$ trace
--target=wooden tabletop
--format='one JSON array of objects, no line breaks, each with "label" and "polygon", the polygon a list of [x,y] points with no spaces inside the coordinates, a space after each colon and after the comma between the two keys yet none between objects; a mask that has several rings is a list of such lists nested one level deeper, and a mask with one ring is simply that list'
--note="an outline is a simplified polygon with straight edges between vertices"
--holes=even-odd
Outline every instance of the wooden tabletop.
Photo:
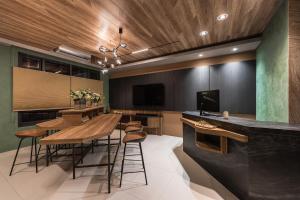
[{"label": "wooden tabletop", "polygon": [[122,115],[120,114],[103,114],[101,115],[96,117],[92,119],[81,125],[77,126],[70,127],[42,139],[40,141],[41,144],[78,144],[86,142],[95,139],[101,138],[110,135],[113,131],[117,125],[120,120]]},{"label": "wooden tabletop", "polygon": [[83,113],[88,112],[102,108],[103,108],[102,104],[101,106],[90,107],[83,109],[74,109],[60,110],[59,113],[66,114],[72,114]]},{"label": "wooden tabletop", "polygon": [[36,124],[37,127],[40,128],[44,130],[60,130],[76,125],[74,124],[73,124],[67,121],[62,118],[57,118],[55,119],[43,122]]}]

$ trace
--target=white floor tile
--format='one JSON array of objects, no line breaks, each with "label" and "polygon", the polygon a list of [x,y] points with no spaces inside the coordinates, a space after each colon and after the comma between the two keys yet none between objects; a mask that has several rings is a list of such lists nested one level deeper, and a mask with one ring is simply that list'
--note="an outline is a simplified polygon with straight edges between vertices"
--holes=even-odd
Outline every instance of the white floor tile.
[{"label": "white floor tile", "polygon": [[[72,171],[70,163],[51,163],[50,167],[45,167],[45,161],[41,160],[39,166],[40,172],[36,175],[34,165],[21,165],[15,168],[13,176],[9,177],[8,175],[15,151],[6,152],[0,154],[0,195],[5,194],[5,199],[16,200],[77,200],[81,199],[88,200],[100,200],[104,199],[115,200],[184,200],[192,200],[196,199],[207,200],[237,199],[229,191],[214,179],[196,163],[182,151],[182,138],[167,136],[161,136],[149,135],[143,144],[143,149],[148,181],[148,185],[145,185],[144,173],[130,174],[123,175],[122,187],[119,188],[120,173],[123,149],[123,145],[120,149],[112,178],[112,184],[111,193],[107,195],[107,167],[76,169],[76,179],[72,180]],[[94,154],[88,154],[84,159],[84,164],[88,164],[105,162],[107,158],[106,147],[97,147]],[[29,161],[30,149],[27,147],[20,150],[18,162]],[[125,166],[125,170],[132,171],[142,168],[141,163],[126,161]],[[130,149],[127,153],[139,152],[139,149]],[[119,132],[115,131],[114,135],[118,136]]]}]

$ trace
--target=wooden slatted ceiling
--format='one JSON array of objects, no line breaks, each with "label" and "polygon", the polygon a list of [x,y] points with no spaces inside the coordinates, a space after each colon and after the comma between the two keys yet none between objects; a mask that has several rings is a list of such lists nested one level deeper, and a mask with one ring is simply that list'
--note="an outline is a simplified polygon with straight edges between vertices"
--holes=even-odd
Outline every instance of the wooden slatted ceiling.
[{"label": "wooden slatted ceiling", "polygon": [[[154,48],[147,52],[122,57],[123,63],[127,63],[190,49],[260,34],[264,29],[281,1],[276,0],[154,0],[41,0],[0,0],[0,37],[27,44],[47,50],[51,50],[62,44],[102,57],[98,50],[99,46],[103,45],[111,48],[118,43],[118,27],[122,26],[124,30],[124,40],[128,45],[128,49],[120,51],[122,55],[141,49],[155,47],[169,43],[176,42],[170,45],[166,45],[159,48]],[[218,22],[215,17],[224,12],[229,13],[229,18],[223,22]],[[210,34],[204,38],[198,35],[201,30],[207,30]]]},{"label": "wooden slatted ceiling", "polygon": [[101,115],[96,117],[90,120],[84,124],[82,125],[70,127],[56,133],[45,138],[41,139],[40,143],[43,144],[71,144],[80,143],[103,137],[110,135],[117,125],[121,118],[121,114],[103,114]]}]

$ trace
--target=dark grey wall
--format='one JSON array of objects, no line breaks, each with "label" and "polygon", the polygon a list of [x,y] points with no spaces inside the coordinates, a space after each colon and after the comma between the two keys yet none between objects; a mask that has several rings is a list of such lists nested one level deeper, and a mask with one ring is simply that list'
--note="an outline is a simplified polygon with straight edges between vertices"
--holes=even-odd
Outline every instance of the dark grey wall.
[{"label": "dark grey wall", "polygon": [[[236,113],[255,114],[256,98],[256,61],[245,61],[243,62],[239,62],[193,68],[160,73],[114,79],[110,79],[109,87],[110,93],[110,104],[111,108],[126,109],[156,109],[181,111],[190,110],[196,110],[196,94],[198,91],[220,89],[220,111],[227,110],[232,113]],[[146,108],[144,107],[134,107],[132,103],[132,85],[152,84],[150,83],[163,83],[165,87],[165,106],[161,107]]]}]

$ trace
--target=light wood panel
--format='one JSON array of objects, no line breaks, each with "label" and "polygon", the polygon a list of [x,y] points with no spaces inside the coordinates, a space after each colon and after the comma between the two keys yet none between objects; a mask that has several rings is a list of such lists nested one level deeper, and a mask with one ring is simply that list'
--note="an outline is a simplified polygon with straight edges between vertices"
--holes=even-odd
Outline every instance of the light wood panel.
[{"label": "light wood panel", "polygon": [[289,0],[289,36],[289,119],[290,123],[300,123],[300,106],[299,102],[300,98],[300,0]]},{"label": "light wood panel", "polygon": [[131,69],[119,71],[112,72],[109,77],[113,79],[116,78],[126,77],[133,76],[142,75],[146,74],[162,72],[168,71],[177,70],[188,68],[211,65],[227,63],[234,62],[252,60],[256,59],[256,53],[251,51],[251,52],[222,56],[209,58],[196,60],[178,63],[160,66],[144,68]]},{"label": "light wood panel", "polygon": [[90,89],[91,89],[91,91],[99,93],[99,94],[103,94],[103,81],[99,80],[94,80],[85,78],[77,77],[73,77],[72,75],[71,80],[71,89],[73,90]]},{"label": "light wood panel", "polygon": [[43,144],[73,144],[82,143],[90,141],[94,139],[97,139],[110,135],[117,125],[121,118],[121,114],[103,114],[101,115],[96,117],[86,122],[85,124],[77,126],[67,128],[63,130],[49,136],[45,138],[41,139],[40,143]]},{"label": "light wood panel", "polygon": [[17,67],[13,67],[13,110],[16,111],[32,110],[55,109],[67,109],[73,106],[73,102],[70,97],[70,90],[86,89],[90,89],[94,92],[98,93],[103,94],[103,81],[69,76],[41,71],[34,70]]},{"label": "light wood panel", "polygon": [[70,77],[68,76],[40,71],[33,70],[15,67],[13,69],[13,107],[14,111],[23,110],[39,109],[56,108],[63,108],[70,107]]},{"label": "light wood panel", "polygon": [[[110,48],[114,47],[119,41],[118,26],[124,27],[124,40],[128,45],[128,49],[121,49],[123,63],[127,63],[187,50],[255,35],[262,33],[281,1],[277,0],[162,0],[141,1],[127,0],[53,0],[49,1],[19,0],[0,0],[0,37],[9,39],[47,50],[52,50],[62,44],[102,57],[98,50],[99,46],[103,45]],[[223,22],[218,22],[215,17],[224,12],[229,13],[229,18]],[[130,52],[150,47],[148,52],[131,55],[126,55]],[[200,30],[207,30],[210,34],[205,37],[199,37]]]},{"label": "light wood panel", "polygon": [[182,137],[183,133],[182,124],[180,118],[182,117],[182,113],[180,112],[167,111],[163,111],[162,113],[163,119],[163,134],[168,135],[180,137]]}]

